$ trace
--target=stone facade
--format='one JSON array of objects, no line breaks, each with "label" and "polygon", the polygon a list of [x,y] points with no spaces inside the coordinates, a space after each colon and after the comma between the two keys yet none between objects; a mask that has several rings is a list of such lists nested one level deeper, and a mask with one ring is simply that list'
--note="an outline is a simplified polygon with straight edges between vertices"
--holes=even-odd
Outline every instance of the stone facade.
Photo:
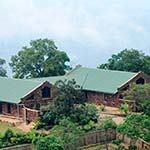
[{"label": "stone facade", "polygon": [[131,85],[134,83],[140,84],[140,83],[144,81],[144,83],[141,83],[142,84],[146,83],[150,83],[150,77],[141,72],[142,73],[140,73],[136,76],[122,85],[121,85],[119,89],[118,87],[118,92],[114,94],[103,93],[101,92],[85,91],[87,98],[89,102],[94,103],[99,105],[102,104],[107,106],[116,107],[120,107],[121,104],[125,102],[127,102],[132,110],[133,108],[134,110],[134,101],[125,101],[123,100],[123,96],[122,94],[125,90],[130,89]]},{"label": "stone facade", "polygon": [[[53,97],[53,88],[51,84],[48,83],[50,82],[46,82],[39,87],[32,91],[23,98],[22,98],[20,103],[24,105],[24,107],[26,107],[32,109],[39,110],[41,106],[47,105],[48,103],[52,101]],[[49,88],[50,95],[46,97],[43,97],[42,94],[43,91],[42,91],[45,87]]]},{"label": "stone facade", "polygon": [[37,120],[39,115],[39,111],[41,107],[47,105],[52,101],[53,97],[55,94],[55,92],[53,92],[55,89],[54,85],[53,87],[49,82],[44,82],[44,83],[40,85],[40,86],[36,88],[31,91],[20,100],[20,103],[17,104],[13,103],[15,104],[4,102],[0,102],[0,114],[1,114],[14,117],[21,118],[26,122],[31,122]]},{"label": "stone facade", "polygon": [[[38,109],[39,111],[42,106],[48,105],[48,103],[52,102],[53,98],[57,95],[58,95],[58,89],[53,86],[48,82],[47,81],[38,86],[37,88],[33,89],[22,98],[21,97],[20,103],[16,104],[9,103],[5,102],[0,102],[0,114],[9,115],[7,116],[11,115],[11,116],[23,118],[23,120],[28,122],[36,120],[38,117]],[[150,77],[141,72],[140,72],[130,80],[126,82],[118,88],[118,92],[117,92],[114,94],[105,93],[99,92],[89,91],[85,91],[86,96],[89,102],[97,104],[103,104],[109,106],[115,107],[119,107],[124,102],[122,93],[126,90],[130,88],[133,83],[138,83],[136,84],[142,83],[142,84],[150,82]],[[131,107],[135,104],[132,102],[128,102]]]},{"label": "stone facade", "polygon": [[0,106],[1,104],[0,108],[1,106],[0,114],[11,116],[12,115],[15,117],[22,117],[23,115],[22,106],[18,104],[7,103],[5,102],[0,102]]}]

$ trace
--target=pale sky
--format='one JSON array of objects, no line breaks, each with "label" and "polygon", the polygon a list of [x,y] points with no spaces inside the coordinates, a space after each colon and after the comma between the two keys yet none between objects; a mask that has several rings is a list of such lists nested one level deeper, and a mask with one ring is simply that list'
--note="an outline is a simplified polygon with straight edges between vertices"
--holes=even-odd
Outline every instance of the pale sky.
[{"label": "pale sky", "polygon": [[28,44],[30,40],[41,38],[47,38],[51,39],[55,41],[60,50],[65,50],[70,57],[72,65],[81,64],[84,66],[95,67],[99,64],[104,63],[113,53],[117,53],[122,50],[126,48],[133,48],[141,50],[150,56],[150,0],[0,0],[0,57],[9,60],[11,55],[15,54],[24,46]]}]

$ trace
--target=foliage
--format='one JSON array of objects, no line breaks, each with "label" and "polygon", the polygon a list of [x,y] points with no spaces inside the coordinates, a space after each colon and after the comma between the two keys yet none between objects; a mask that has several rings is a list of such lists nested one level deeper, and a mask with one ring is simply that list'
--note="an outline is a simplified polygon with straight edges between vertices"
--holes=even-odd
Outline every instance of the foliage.
[{"label": "foliage", "polygon": [[129,145],[128,150],[137,150],[137,147],[134,145]]},{"label": "foliage", "polygon": [[94,129],[96,129],[96,125],[95,122],[94,122],[90,120],[87,124],[82,127],[82,130],[86,132],[90,131]]},{"label": "foliage", "polygon": [[139,138],[139,137],[143,139],[148,142],[150,142],[150,116],[139,114],[132,114],[128,116],[127,117],[124,123],[118,126],[117,131],[118,129],[118,133],[119,132],[126,134],[131,137]]},{"label": "foliage", "polygon": [[143,84],[145,85],[137,84],[139,85],[135,84],[133,85],[132,85],[131,89],[125,92],[125,98],[131,100],[135,100],[136,108],[137,106],[138,110],[142,110],[145,114],[150,115],[150,84]]},{"label": "foliage", "polygon": [[101,123],[100,127],[104,129],[110,129],[108,128],[114,129],[118,128],[117,127],[116,123],[113,121],[111,117],[107,117],[101,121]]},{"label": "foliage", "polygon": [[[78,148],[77,142],[77,138],[80,132],[80,131],[77,125],[72,122],[71,122],[70,118],[65,118],[61,120],[58,125],[54,126],[50,131],[50,135],[44,137],[40,137],[37,141],[36,144],[37,150],[48,150],[46,149],[53,150],[53,149],[60,150],[65,150],[67,145],[72,150],[77,150]],[[45,146],[42,146],[43,145]]]},{"label": "foliage", "polygon": [[70,61],[69,58],[65,52],[59,50],[53,41],[48,39],[38,39],[30,42],[30,44],[28,47],[26,46],[22,48],[23,49],[19,51],[18,54],[11,57],[11,61],[10,65],[12,68],[13,73],[15,78],[28,78],[43,77],[52,76],[63,75],[65,74],[65,70],[70,68],[66,63]]},{"label": "foliage", "polygon": [[98,111],[102,112],[105,111],[105,105],[101,104],[101,105],[96,106],[98,110]]},{"label": "foliage", "polygon": [[79,125],[83,126],[87,124],[91,121],[97,122],[98,117],[97,114],[97,110],[94,104],[86,104],[86,99],[84,94],[74,80],[70,80],[72,81],[61,81],[57,82],[57,86],[59,87],[59,92],[55,98],[54,99],[53,103],[50,105],[49,110],[50,111],[45,112],[41,117],[40,123],[40,127],[50,126],[52,127],[53,126],[60,123],[59,122],[60,120],[65,117],[70,117],[71,120]]},{"label": "foliage", "polygon": [[0,76],[5,77],[7,73],[7,72],[4,68],[3,66],[7,63],[6,62],[5,60],[0,58]]},{"label": "foliage", "polygon": [[97,122],[98,118],[98,112],[96,106],[93,104],[85,104],[83,105],[79,105],[75,107],[71,115],[70,116],[74,123],[75,122],[76,122],[80,125],[85,125],[89,124],[90,120],[91,121],[95,123]]},{"label": "foliage", "polygon": [[121,112],[125,113],[126,116],[130,111],[129,108],[129,105],[126,103],[122,104],[121,103],[120,110]]},{"label": "foliage", "polygon": [[5,135],[1,135],[0,138],[0,148],[2,148],[10,146],[19,145],[20,144],[31,143],[31,140],[28,136],[28,135],[23,134],[19,133],[15,133],[11,130],[9,129],[3,134]]},{"label": "foliage", "polygon": [[123,142],[119,139],[116,139],[111,142],[114,144],[119,145]]},{"label": "foliage", "polygon": [[135,49],[126,49],[117,54],[113,54],[111,57],[111,58],[108,59],[107,63],[103,64],[101,64],[98,68],[114,70],[126,71],[135,72],[142,71],[146,73],[146,74],[150,74],[150,56],[147,56],[142,52]]},{"label": "foliage", "polygon": [[37,150],[64,150],[63,145],[63,141],[59,138],[61,137],[56,137],[52,135],[48,135],[50,136],[41,137],[37,140],[36,147]]}]

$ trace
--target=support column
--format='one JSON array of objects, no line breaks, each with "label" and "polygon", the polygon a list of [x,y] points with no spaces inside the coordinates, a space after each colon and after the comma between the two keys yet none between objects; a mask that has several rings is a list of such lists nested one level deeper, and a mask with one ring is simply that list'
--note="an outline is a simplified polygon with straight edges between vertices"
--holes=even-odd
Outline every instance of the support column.
[{"label": "support column", "polygon": [[19,105],[19,104],[17,104],[17,117],[19,120],[20,116]]}]

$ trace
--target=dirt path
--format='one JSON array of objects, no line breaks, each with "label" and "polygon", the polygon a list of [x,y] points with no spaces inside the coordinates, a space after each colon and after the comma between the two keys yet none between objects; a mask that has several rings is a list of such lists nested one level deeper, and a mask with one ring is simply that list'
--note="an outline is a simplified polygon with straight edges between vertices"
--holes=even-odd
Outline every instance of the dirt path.
[{"label": "dirt path", "polygon": [[124,118],[126,117],[121,116],[122,114],[119,110],[119,108],[113,107],[105,107],[105,111],[101,112],[100,113],[100,118],[102,118],[102,119],[106,117],[111,117],[116,124],[118,125],[124,122]]},{"label": "dirt path", "polygon": [[30,131],[34,126],[35,124],[31,122],[31,123],[27,125],[26,123],[21,123],[20,125],[16,126],[17,128],[22,130],[22,131],[26,133]]}]

